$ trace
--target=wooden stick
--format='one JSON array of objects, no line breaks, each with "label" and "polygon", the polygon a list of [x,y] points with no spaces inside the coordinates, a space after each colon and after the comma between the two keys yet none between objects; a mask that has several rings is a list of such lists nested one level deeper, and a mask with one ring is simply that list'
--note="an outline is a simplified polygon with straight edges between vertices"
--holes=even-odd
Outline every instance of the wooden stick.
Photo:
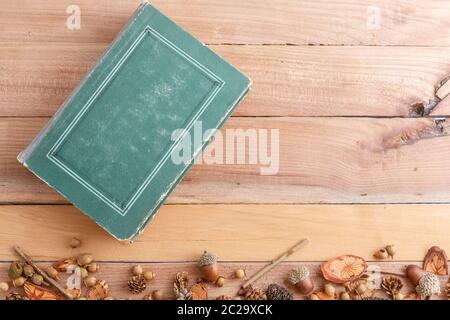
[{"label": "wooden stick", "polygon": [[33,260],[26,255],[21,249],[20,247],[16,246],[15,245],[14,249],[19,256],[23,258],[26,262],[34,268],[37,273],[41,275],[44,279],[54,287],[68,299],[71,300],[73,299],[72,295],[63,288],[58,282],[51,278],[33,262]]},{"label": "wooden stick", "polygon": [[254,282],[261,278],[263,275],[271,270],[280,263],[285,260],[294,253],[301,249],[309,243],[309,239],[306,238],[301,240],[294,246],[277,258],[271,261],[270,263],[260,270],[242,285],[242,288],[246,288]]}]

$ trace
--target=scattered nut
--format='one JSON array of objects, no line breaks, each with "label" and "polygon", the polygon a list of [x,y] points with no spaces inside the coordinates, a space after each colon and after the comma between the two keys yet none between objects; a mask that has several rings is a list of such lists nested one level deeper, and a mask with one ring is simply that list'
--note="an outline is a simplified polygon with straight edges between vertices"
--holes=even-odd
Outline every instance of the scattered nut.
[{"label": "scattered nut", "polygon": [[390,256],[389,255],[386,249],[381,249],[376,252],[375,252],[374,256],[375,258],[381,260],[386,259]]},{"label": "scattered nut", "polygon": [[310,296],[310,300],[320,300],[320,298],[315,294],[311,294]]},{"label": "scattered nut", "polygon": [[23,274],[27,277],[31,277],[33,276],[35,272],[34,268],[30,265],[26,264],[25,266],[24,264],[23,270]]},{"label": "scattered nut", "polygon": [[50,266],[48,266],[45,270],[45,271],[49,277],[53,279],[58,280],[58,272],[54,267]]},{"label": "scattered nut", "polygon": [[139,276],[143,274],[143,269],[140,265],[136,265],[135,267],[134,265],[132,272],[135,276]]},{"label": "scattered nut", "polygon": [[395,245],[391,244],[391,245],[386,246],[386,250],[388,254],[388,256],[392,259],[393,259],[396,253],[396,249]]},{"label": "scattered nut", "polygon": [[37,273],[33,274],[32,278],[31,279],[32,283],[34,283],[36,285],[42,285],[44,281],[43,277],[39,274],[35,274]]},{"label": "scattered nut", "polygon": [[87,271],[90,272],[97,272],[99,269],[99,265],[97,263],[93,262],[89,264],[86,267]]},{"label": "scattered nut", "polygon": [[16,261],[11,263],[8,273],[9,278],[12,280],[16,279],[22,276],[23,272],[23,268],[21,264],[18,262]]},{"label": "scattered nut", "polygon": [[19,277],[19,278],[13,280],[12,282],[14,287],[22,287],[26,281],[27,280],[23,277]]},{"label": "scattered nut", "polygon": [[154,290],[152,293],[152,299],[155,300],[161,300],[163,299],[163,295],[161,290],[157,289],[159,290]]},{"label": "scattered nut", "polygon": [[76,248],[80,247],[82,243],[81,240],[75,237],[74,236],[71,240],[70,245],[70,247],[75,249]]},{"label": "scattered nut", "polygon": [[331,297],[335,297],[336,292],[335,287],[331,284],[327,283],[326,285],[325,283],[324,290],[325,294]]},{"label": "scattered nut", "polygon": [[150,271],[145,271],[143,274],[143,276],[146,281],[150,281],[154,279],[156,275],[154,272]]},{"label": "scattered nut", "polygon": [[340,296],[340,300],[352,300],[352,299],[349,293],[347,292],[342,292]]},{"label": "scattered nut", "polygon": [[246,275],[246,273],[244,269],[239,269],[235,271],[235,277],[239,279],[241,279],[245,277]]},{"label": "scattered nut", "polygon": [[83,267],[89,264],[93,261],[93,256],[90,254],[81,254],[77,259],[77,263],[79,266],[83,266]]},{"label": "scattered nut", "polygon": [[219,287],[223,287],[226,281],[224,277],[220,276],[219,276],[216,281],[216,285]]},{"label": "scattered nut", "polygon": [[7,292],[9,290],[9,286],[8,283],[4,282],[1,282],[0,285],[0,291]]},{"label": "scattered nut", "polygon": [[97,281],[97,279],[96,278],[92,276],[89,276],[84,279],[84,282],[87,287],[91,287],[95,285]]},{"label": "scattered nut", "polygon": [[89,273],[88,273],[87,269],[80,267],[78,268],[77,268],[75,272],[76,272],[76,274],[80,276],[82,279],[86,279],[84,278],[88,277]]}]

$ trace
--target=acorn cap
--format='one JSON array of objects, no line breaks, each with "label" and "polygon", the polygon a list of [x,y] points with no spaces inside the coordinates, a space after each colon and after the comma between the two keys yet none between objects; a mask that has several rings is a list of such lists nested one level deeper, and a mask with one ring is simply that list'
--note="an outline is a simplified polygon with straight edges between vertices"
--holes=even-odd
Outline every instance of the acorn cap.
[{"label": "acorn cap", "polygon": [[205,251],[201,257],[200,258],[198,263],[200,267],[201,267],[214,264],[216,263],[218,259],[216,255],[212,253]]},{"label": "acorn cap", "polygon": [[296,284],[301,282],[308,278],[310,275],[310,273],[308,269],[304,266],[297,269],[290,270],[288,273],[287,278],[288,276],[288,280],[292,285],[296,285]]},{"label": "acorn cap", "polygon": [[416,288],[416,292],[421,296],[423,297],[427,297],[435,295],[439,295],[441,292],[440,287],[440,283],[438,278],[435,274],[431,273],[425,273],[420,280],[419,283]]}]

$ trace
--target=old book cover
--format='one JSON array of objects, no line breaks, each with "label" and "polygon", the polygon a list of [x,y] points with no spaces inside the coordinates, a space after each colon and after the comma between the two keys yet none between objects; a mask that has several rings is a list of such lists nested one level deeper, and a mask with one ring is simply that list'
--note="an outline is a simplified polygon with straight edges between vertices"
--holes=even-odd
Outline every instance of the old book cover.
[{"label": "old book cover", "polygon": [[21,163],[50,186],[56,190],[115,237],[121,240],[133,240],[138,236],[182,178],[211,137],[206,134],[199,147],[193,144],[189,160],[181,163],[172,160],[172,156],[182,140],[193,133],[195,124],[201,122],[203,129],[220,128],[250,88],[250,80],[244,75],[148,3],[144,1],[111,45],[38,136],[18,157]]}]

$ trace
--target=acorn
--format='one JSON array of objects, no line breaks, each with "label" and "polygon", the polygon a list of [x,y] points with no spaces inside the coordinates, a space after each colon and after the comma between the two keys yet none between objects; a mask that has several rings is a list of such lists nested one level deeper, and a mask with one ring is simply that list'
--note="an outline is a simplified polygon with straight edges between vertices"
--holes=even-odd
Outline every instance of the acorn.
[{"label": "acorn", "polygon": [[390,256],[389,255],[386,249],[382,249],[378,250],[378,251],[374,253],[374,257],[377,259],[381,260],[386,259]]},{"label": "acorn", "polygon": [[97,283],[97,279],[96,278],[92,276],[89,276],[84,279],[84,282],[87,287],[91,287],[95,285]]},{"label": "acorn", "polygon": [[159,290],[154,290],[152,293],[152,299],[155,300],[161,300],[163,299],[163,295],[161,290],[157,289]]},{"label": "acorn", "polygon": [[218,278],[219,277],[218,270],[217,257],[215,254],[205,251],[199,260],[198,264],[203,274],[204,279],[205,279],[210,282],[215,282]]},{"label": "acorn", "polygon": [[244,269],[240,269],[236,270],[234,274],[235,276],[235,278],[240,279],[244,278],[246,275],[246,273]]},{"label": "acorn", "polygon": [[332,284],[328,283],[326,285],[325,283],[324,290],[325,294],[330,297],[335,297],[336,293],[335,287]]},{"label": "acorn", "polygon": [[93,256],[90,254],[86,254],[88,253],[80,255],[77,259],[77,263],[79,266],[83,266],[83,267],[89,264],[93,261]]},{"label": "acorn", "polygon": [[347,292],[342,292],[340,296],[340,300],[352,300],[352,299],[349,293]]},{"label": "acorn", "polygon": [[298,291],[303,294],[308,295],[314,291],[314,284],[310,276],[310,272],[307,268],[303,266],[303,267],[289,271],[288,276],[288,281],[294,286],[295,286]]},{"label": "acorn", "polygon": [[133,267],[132,271],[133,275],[138,276],[142,275],[143,274],[143,270],[142,266],[138,265],[137,265]]},{"label": "acorn", "polygon": [[33,274],[33,275],[31,279],[32,283],[36,285],[42,285],[44,281],[43,277],[39,274],[35,274],[37,273]]},{"label": "acorn", "polygon": [[31,277],[33,276],[35,272],[34,268],[30,265],[27,264],[23,266],[23,274],[27,277]]},{"label": "acorn", "polygon": [[7,292],[9,289],[9,287],[8,283],[4,282],[0,282],[0,291]]},{"label": "acorn", "polygon": [[391,244],[392,245],[387,245],[385,249],[386,249],[387,252],[389,257],[392,259],[393,259],[396,253],[396,249],[395,245]]},{"label": "acorn", "polygon": [[45,270],[45,271],[50,278],[57,280],[59,279],[58,275],[58,271],[52,266],[48,266]]},{"label": "acorn", "polygon": [[22,287],[26,281],[27,280],[23,277],[19,277],[15,279],[12,282],[14,287]]},{"label": "acorn", "polygon": [[12,280],[14,280],[22,276],[23,272],[23,268],[21,264],[18,262],[16,261],[11,263],[8,273],[9,278]]},{"label": "acorn", "polygon": [[418,285],[420,280],[425,273],[426,272],[416,265],[408,265],[406,269],[406,273],[409,280],[416,286]]},{"label": "acorn", "polygon": [[86,267],[87,271],[90,272],[97,272],[99,269],[99,265],[97,263],[93,262],[89,264]]},{"label": "acorn", "polygon": [[143,276],[146,281],[150,281],[154,279],[156,275],[154,272],[150,271],[145,271],[143,274]]},{"label": "acorn", "polygon": [[410,281],[416,286],[416,292],[422,297],[429,297],[435,295],[439,295],[441,292],[440,287],[440,283],[439,279],[435,274],[427,272],[415,265],[408,265],[406,269],[407,276]]},{"label": "acorn", "polygon": [[80,247],[82,243],[81,240],[75,237],[74,236],[71,240],[70,245],[70,247],[74,249]]},{"label": "acorn", "polygon": [[226,282],[224,277],[220,276],[219,276],[216,281],[216,285],[219,287],[223,287],[225,283]]}]

